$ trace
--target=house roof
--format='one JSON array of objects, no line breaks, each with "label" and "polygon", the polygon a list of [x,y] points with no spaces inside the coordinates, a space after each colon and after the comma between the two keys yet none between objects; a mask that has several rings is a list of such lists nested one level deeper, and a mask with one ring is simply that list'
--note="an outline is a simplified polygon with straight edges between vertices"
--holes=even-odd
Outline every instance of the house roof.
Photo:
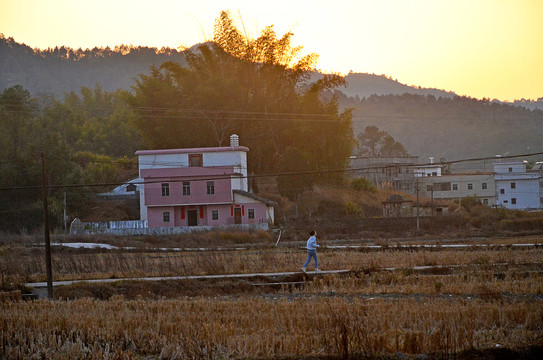
[{"label": "house roof", "polygon": [[254,194],[246,191],[240,190],[233,190],[234,195],[235,194],[239,194],[253,199],[264,203],[267,205],[271,206],[275,206],[278,204],[268,199],[265,199]]},{"label": "house roof", "polygon": [[194,148],[172,149],[145,150],[139,150],[134,153],[138,156],[143,155],[154,155],[177,154],[199,153],[216,152],[239,151],[248,152],[249,148],[242,146],[226,146],[224,147],[208,147]]}]

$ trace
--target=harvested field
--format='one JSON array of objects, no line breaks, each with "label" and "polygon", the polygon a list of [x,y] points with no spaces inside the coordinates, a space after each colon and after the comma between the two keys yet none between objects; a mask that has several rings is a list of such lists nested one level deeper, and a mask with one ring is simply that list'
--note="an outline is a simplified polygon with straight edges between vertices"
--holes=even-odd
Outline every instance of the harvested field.
[{"label": "harvested field", "polygon": [[[321,249],[318,259],[325,269],[351,268],[348,274],[304,275],[298,270],[306,255],[296,244],[284,244],[279,247],[261,246],[243,250],[239,249],[200,251],[55,249],[53,259],[55,280],[70,280],[96,278],[120,280],[102,284],[82,283],[55,288],[56,301],[18,301],[7,295],[2,303],[2,349],[7,359],[38,357],[63,359],[76,358],[126,359],[191,358],[223,359],[228,358],[429,358],[500,358],[537,359],[543,352],[543,250],[540,237],[516,241],[536,245],[513,247],[511,239],[492,240],[496,246],[462,248],[434,247],[404,248],[389,244],[373,249]],[[10,250],[2,253],[4,284],[46,280],[39,253],[35,248],[10,246]],[[279,278],[262,276],[257,278],[143,281],[122,281],[123,277],[251,273],[291,271],[296,273]],[[17,253],[19,262],[10,258]]]},{"label": "harvested field", "polygon": [[136,356],[158,356],[170,358],[242,358],[294,356],[361,355],[401,352],[407,354],[434,353],[453,354],[462,350],[502,347],[515,349],[541,343],[543,308],[540,302],[528,301],[441,299],[387,299],[327,298],[317,297],[272,300],[259,298],[183,298],[172,300],[127,300],[117,297],[107,301],[88,299],[55,302],[41,301],[3,304],[3,353],[9,358],[23,358],[37,355],[49,357],[55,354],[66,354],[66,358],[77,357],[129,358]]}]

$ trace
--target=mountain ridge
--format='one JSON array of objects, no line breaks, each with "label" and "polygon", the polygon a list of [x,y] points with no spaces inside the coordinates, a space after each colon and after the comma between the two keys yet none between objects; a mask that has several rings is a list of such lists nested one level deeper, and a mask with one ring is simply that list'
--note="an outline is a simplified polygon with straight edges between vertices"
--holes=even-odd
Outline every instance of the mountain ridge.
[{"label": "mountain ridge", "polygon": [[[0,91],[15,85],[21,85],[34,95],[43,94],[53,94],[60,97],[71,91],[77,91],[82,87],[94,87],[97,83],[106,91],[113,92],[119,89],[130,90],[135,78],[140,74],[147,74],[151,66],[159,66],[168,60],[186,64],[184,51],[164,47],[160,49],[150,47],[121,45],[113,48],[74,49],[63,46],[44,50],[33,49],[27,45],[17,42],[12,38],[0,33]],[[389,76],[355,72],[351,72],[344,77],[348,87],[336,89],[349,97],[363,98],[375,95],[401,95],[405,93],[420,95],[432,95],[436,97],[451,98],[459,95],[451,91],[403,84]],[[543,109],[543,97],[536,99],[522,99],[511,102],[504,102],[493,100],[495,102],[525,107],[529,109]],[[202,44],[196,44],[186,50],[193,50]],[[319,78],[323,74],[317,73],[311,78]]]},{"label": "mountain ridge", "polygon": [[458,95],[453,92],[432,88],[425,88],[406,85],[399,82],[386,75],[378,75],[366,73],[361,73],[351,72],[344,77],[347,83],[347,88],[338,90],[341,91],[346,95],[355,97],[357,96],[361,98],[373,95],[400,95],[407,93],[426,96],[427,95],[432,95],[436,97],[441,97],[450,98]]},{"label": "mountain ridge", "polygon": [[[506,153],[521,154],[543,150],[543,98],[536,100],[519,100],[515,103],[507,103],[485,99],[480,100],[437,89],[430,89],[405,85],[384,75],[351,72],[345,76],[346,87],[336,88],[335,93],[341,109],[353,109],[352,131],[355,137],[368,126],[375,126],[390,133],[398,142],[402,143],[410,154],[425,158],[429,157],[453,159],[489,156]],[[114,92],[120,89],[129,90],[135,85],[138,74],[150,74],[150,66],[159,66],[168,60],[186,64],[184,51],[139,47],[96,48],[91,50],[75,50],[63,47],[39,52],[0,35],[0,91],[15,85],[21,85],[34,96],[53,94],[61,98],[66,94],[79,91],[82,87],[93,88],[98,84],[103,91]],[[309,80],[316,80],[324,75],[314,72]]]}]

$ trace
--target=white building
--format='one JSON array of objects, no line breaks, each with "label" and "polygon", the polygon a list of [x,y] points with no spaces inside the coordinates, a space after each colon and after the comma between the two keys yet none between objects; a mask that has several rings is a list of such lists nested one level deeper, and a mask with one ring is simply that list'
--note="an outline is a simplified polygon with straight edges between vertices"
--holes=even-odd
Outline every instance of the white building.
[{"label": "white building", "polygon": [[447,200],[457,200],[461,201],[462,198],[471,197],[477,198],[483,205],[490,206],[494,205],[496,201],[496,195],[494,178],[492,173],[472,173],[468,174],[456,174],[420,177],[416,180],[419,186],[420,196],[427,198]]},{"label": "white building", "polygon": [[414,176],[415,178],[426,177],[432,177],[441,176],[442,166],[440,163],[434,164],[433,159],[435,158],[431,157],[429,159],[430,163],[428,164],[422,165],[418,165],[414,167]]},{"label": "white building", "polygon": [[496,191],[496,205],[502,206],[509,209],[522,210],[539,209],[543,208],[543,180],[542,173],[538,171],[527,171],[527,161],[499,161],[494,164],[494,175]]}]

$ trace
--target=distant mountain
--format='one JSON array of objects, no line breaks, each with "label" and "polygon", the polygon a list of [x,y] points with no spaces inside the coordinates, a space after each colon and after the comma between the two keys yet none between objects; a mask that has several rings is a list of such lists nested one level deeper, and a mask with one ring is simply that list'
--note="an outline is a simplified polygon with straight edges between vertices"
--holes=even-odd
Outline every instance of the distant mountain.
[{"label": "distant mountain", "polygon": [[98,83],[104,91],[112,92],[121,89],[129,90],[138,74],[147,74],[151,65],[158,66],[168,60],[185,64],[185,58],[183,52],[168,48],[159,49],[146,47],[137,47],[122,45],[114,48],[74,49],[63,47],[43,50],[33,49],[26,45],[15,42],[13,38],[7,38],[0,33],[0,91],[15,85],[21,85],[34,96],[40,94],[53,94],[60,98],[66,93],[72,91],[78,92],[83,86],[92,88]]},{"label": "distant mountain", "polygon": [[[111,92],[121,89],[129,90],[139,74],[148,74],[151,65],[158,66],[167,61],[171,61],[186,64],[184,52],[169,48],[136,47],[123,45],[112,48],[74,49],[63,47],[43,50],[33,49],[26,45],[18,43],[13,39],[0,34],[0,90],[19,84],[30,91],[32,95],[45,94],[53,94],[61,98],[67,92],[80,90],[83,86],[91,88],[99,84],[103,90]],[[457,94],[443,90],[405,85],[384,75],[351,72],[345,78],[348,86],[337,89],[348,97],[366,98],[373,95],[401,95],[406,93],[425,96],[432,95],[438,98],[453,98]],[[543,109],[543,97],[536,101],[521,99],[512,104],[532,109]],[[323,75],[316,72],[311,78],[315,79]],[[196,48],[201,44],[195,44],[189,51]]]},{"label": "distant mountain", "polygon": [[[430,157],[449,160],[467,158],[492,156],[500,154],[524,154],[543,151],[543,97],[536,100],[518,100],[512,103],[474,99],[442,90],[408,86],[383,75],[356,73],[350,73],[345,78],[348,87],[338,87],[335,92],[341,108],[353,108],[353,131],[355,136],[371,125],[387,131],[398,141],[403,144],[409,153],[420,157],[423,162]],[[473,169],[489,170],[492,162],[474,162],[454,166],[457,172],[460,165],[464,170]]]},{"label": "distant mountain", "polygon": [[420,95],[432,95],[436,97],[451,98],[457,95],[453,92],[449,92],[437,89],[416,87],[405,85],[384,75],[379,75],[363,73],[354,73],[350,72],[345,78],[348,87],[337,89],[348,96],[363,98],[373,95],[401,95],[405,93]]},{"label": "distant mountain", "polygon": [[[527,107],[457,96],[450,98],[405,93],[401,95],[373,95],[366,98],[348,97],[339,90],[335,92],[341,108],[353,108],[353,130],[355,137],[368,126],[375,126],[390,133],[398,141],[403,144],[410,154],[418,156],[424,161],[430,157],[452,160],[494,156],[500,154],[523,154],[543,152],[543,111],[536,109],[531,110]],[[488,162],[482,166],[476,166],[480,169],[492,164]],[[459,164],[466,169],[473,164]],[[536,159],[541,162],[541,156]]]},{"label": "distant mountain", "polygon": [[[364,73],[356,73],[350,72],[345,78],[348,87],[341,87],[336,89],[348,97],[359,98],[357,99],[367,98],[373,95],[397,95],[410,94],[426,96],[431,95],[437,98],[452,98],[459,95],[453,92],[432,88],[425,88],[414,86],[409,86],[401,83],[385,75],[379,75]],[[497,100],[491,100],[492,103],[512,105],[522,107],[531,110],[543,110],[543,97],[536,100],[529,100],[523,99],[510,102],[504,102]]]},{"label": "distant mountain", "polygon": [[[506,154],[519,154],[543,151],[543,98],[536,100],[519,100],[512,103],[506,103],[462,97],[444,90],[423,88],[405,85],[384,75],[349,73],[345,78],[348,87],[337,88],[336,94],[342,108],[353,108],[353,129],[355,136],[371,124],[387,131],[398,141],[404,145],[410,154],[419,156],[424,159],[430,156],[437,158],[455,159]],[[169,60],[186,65],[184,52],[166,48],[160,49],[144,47],[121,46],[113,48],[75,49],[63,47],[44,50],[35,50],[0,34],[0,91],[11,86],[20,84],[34,96],[41,94],[53,94],[62,99],[64,94],[71,91],[79,92],[81,87],[94,88],[98,83],[104,91],[111,92],[121,89],[130,90],[139,74],[149,74],[151,65],[157,66]],[[319,73],[313,73],[312,81],[323,76]]]}]

